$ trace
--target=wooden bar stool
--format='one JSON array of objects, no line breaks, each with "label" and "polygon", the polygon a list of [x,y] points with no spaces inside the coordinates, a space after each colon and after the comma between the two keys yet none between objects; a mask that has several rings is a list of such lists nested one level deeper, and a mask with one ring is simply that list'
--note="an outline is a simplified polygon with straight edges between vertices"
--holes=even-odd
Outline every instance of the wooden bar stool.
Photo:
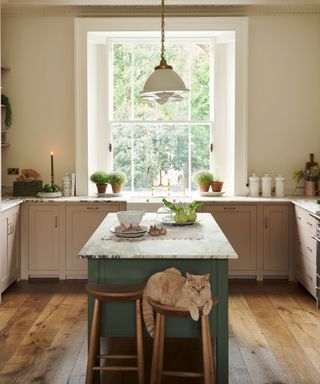
[{"label": "wooden bar stool", "polygon": [[155,332],[153,344],[151,375],[150,384],[160,384],[163,376],[188,377],[198,378],[203,377],[204,384],[213,384],[215,375],[214,370],[214,364],[212,350],[211,334],[208,315],[203,315],[200,311],[200,319],[202,343],[203,367],[203,372],[175,371],[169,371],[163,370],[164,339],[165,335],[165,316],[184,317],[190,317],[189,311],[180,308],[159,304],[148,297],[148,300],[156,313]]},{"label": "wooden bar stool", "polygon": [[[95,283],[91,283],[87,285],[87,292],[94,297],[94,303],[89,345],[86,378],[86,384],[90,384],[94,383],[94,375],[95,371],[137,371],[138,375],[138,384],[144,384],[144,367],[143,344],[142,318],[141,311],[141,301],[144,284],[118,285],[114,285]],[[136,310],[136,335],[137,355],[100,355],[100,325],[101,305],[103,301],[110,302],[116,302],[120,303],[129,302],[135,302]],[[95,365],[98,359],[115,359],[137,359],[137,366],[113,366],[111,365],[105,366]]]}]

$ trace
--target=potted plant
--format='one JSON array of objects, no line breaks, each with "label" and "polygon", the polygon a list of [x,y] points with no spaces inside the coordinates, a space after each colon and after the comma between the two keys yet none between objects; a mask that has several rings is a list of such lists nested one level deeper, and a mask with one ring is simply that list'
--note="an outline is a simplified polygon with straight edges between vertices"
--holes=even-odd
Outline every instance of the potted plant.
[{"label": "potted plant", "polygon": [[202,170],[195,172],[192,176],[192,181],[200,186],[199,187],[199,188],[201,192],[208,192],[211,184],[213,180],[213,176],[211,172],[209,171],[203,170]]},{"label": "potted plant", "polygon": [[108,173],[107,183],[111,184],[113,193],[119,193],[121,190],[122,186],[127,180],[127,179],[126,175],[122,172],[110,172],[112,173]]},{"label": "potted plant", "polygon": [[90,175],[90,180],[96,184],[98,194],[99,193],[104,193],[106,192],[108,177],[107,173],[103,171],[97,171]]},{"label": "potted plant", "polygon": [[317,190],[318,186],[318,182],[320,179],[320,166],[316,165],[309,168],[306,168],[301,170],[294,173],[294,178],[296,178],[298,184],[300,180],[305,180],[305,189],[304,193],[306,197],[307,196],[311,197],[316,195]]},{"label": "potted plant", "polygon": [[220,192],[222,191],[223,183],[225,183],[218,178],[220,177],[213,177],[213,182],[212,180],[211,187],[213,192]]}]

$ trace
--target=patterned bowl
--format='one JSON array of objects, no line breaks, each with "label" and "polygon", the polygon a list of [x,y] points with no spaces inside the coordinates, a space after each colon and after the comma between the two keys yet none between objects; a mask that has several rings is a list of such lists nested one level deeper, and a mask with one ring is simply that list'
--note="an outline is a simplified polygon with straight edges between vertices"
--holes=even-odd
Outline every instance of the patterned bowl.
[{"label": "patterned bowl", "polygon": [[144,212],[142,211],[119,211],[121,212],[117,212],[117,217],[120,223],[124,224],[125,225],[136,224],[139,225],[144,215]]}]

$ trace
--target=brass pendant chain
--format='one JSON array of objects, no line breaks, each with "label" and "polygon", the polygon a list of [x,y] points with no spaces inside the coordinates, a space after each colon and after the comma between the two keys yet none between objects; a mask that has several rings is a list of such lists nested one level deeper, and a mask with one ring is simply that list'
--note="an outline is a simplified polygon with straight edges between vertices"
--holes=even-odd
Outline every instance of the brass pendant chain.
[{"label": "brass pendant chain", "polygon": [[164,0],[161,0],[161,60],[165,60],[165,50],[164,46],[165,38],[165,29],[164,12]]}]

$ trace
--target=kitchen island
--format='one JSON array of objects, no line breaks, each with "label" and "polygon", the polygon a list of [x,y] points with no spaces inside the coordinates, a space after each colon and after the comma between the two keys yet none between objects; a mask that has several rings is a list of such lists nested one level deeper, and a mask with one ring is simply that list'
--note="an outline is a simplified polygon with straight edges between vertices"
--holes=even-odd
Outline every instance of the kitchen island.
[{"label": "kitchen island", "polygon": [[[175,267],[183,273],[200,274],[210,273],[210,280],[212,292],[218,299],[218,303],[210,315],[210,326],[215,350],[217,383],[224,384],[228,383],[228,259],[236,259],[237,255],[218,225],[210,214],[198,214],[198,222],[190,226],[166,226],[168,234],[158,237],[152,237],[148,234],[141,238],[128,240],[115,237],[109,230],[117,224],[116,214],[111,213],[104,220],[79,253],[80,257],[88,259],[88,282],[127,283],[146,282],[150,275],[170,267]],[[134,332],[134,310],[131,304],[124,304],[108,303],[107,309],[103,310],[101,331],[103,336],[132,336]],[[198,324],[188,319],[170,319],[167,323],[166,335],[172,337],[198,336]],[[156,215],[151,213],[145,215],[141,225],[149,226],[156,223]],[[88,318],[90,328],[92,312],[92,301],[89,299]]]}]

